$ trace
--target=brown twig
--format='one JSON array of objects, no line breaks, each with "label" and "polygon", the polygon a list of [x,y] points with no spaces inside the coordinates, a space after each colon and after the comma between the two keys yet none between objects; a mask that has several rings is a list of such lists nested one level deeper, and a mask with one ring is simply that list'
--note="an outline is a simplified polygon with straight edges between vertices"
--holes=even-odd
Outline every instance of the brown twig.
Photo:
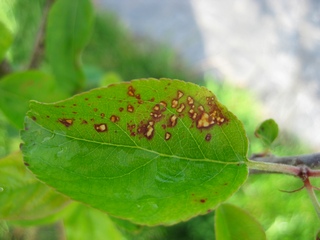
[{"label": "brown twig", "polygon": [[0,64],[0,79],[3,75],[4,76],[10,73],[11,71],[11,67],[7,60],[3,60]]},{"label": "brown twig", "polygon": [[46,4],[43,10],[43,15],[41,21],[40,27],[37,35],[34,47],[34,51],[33,52],[29,63],[27,68],[29,69],[33,69],[38,68],[39,65],[42,60],[44,53],[45,38],[45,34],[47,22],[48,15],[52,5],[53,4],[55,0],[47,0],[46,3]]}]

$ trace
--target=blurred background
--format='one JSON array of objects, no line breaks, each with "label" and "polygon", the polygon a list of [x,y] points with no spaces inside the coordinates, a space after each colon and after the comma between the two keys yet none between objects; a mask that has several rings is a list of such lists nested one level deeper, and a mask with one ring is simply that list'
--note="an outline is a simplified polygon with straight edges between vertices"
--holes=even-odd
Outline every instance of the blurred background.
[{"label": "blurred background", "polygon": [[174,48],[196,71],[202,74],[212,76],[217,80],[230,82],[235,85],[252,90],[263,103],[266,116],[275,118],[282,128],[296,133],[313,147],[319,150],[320,142],[320,135],[314,134],[320,126],[320,111],[318,107],[320,102],[320,54],[320,2],[316,0],[297,1],[269,0],[214,1],[210,0],[165,0],[161,1],[151,0],[146,1],[136,0],[96,0],[96,5],[114,12],[128,29],[136,35],[150,38]]},{"label": "blurred background", "polygon": [[[229,108],[244,124],[250,143],[249,154],[265,151],[263,145],[254,138],[254,130],[263,119],[273,118],[279,123],[281,134],[271,150],[278,155],[293,155],[313,152],[320,149],[320,134],[316,134],[320,124],[320,112],[318,106],[320,99],[320,11],[320,2],[315,0],[300,1],[296,0],[241,0],[237,1],[189,0],[94,0],[95,12],[94,26],[90,40],[82,55],[82,63],[86,78],[85,90],[105,85],[115,81],[146,77],[162,77],[175,78],[195,82],[212,90],[221,102]],[[258,219],[267,233],[268,239],[312,239],[320,227],[316,214],[306,192],[302,191],[290,195],[279,190],[293,190],[301,186],[300,180],[285,176],[271,175],[254,175],[249,177],[247,183],[228,201],[245,209]],[[6,59],[13,71],[19,71],[26,68],[33,50],[35,40],[41,21],[46,0],[1,0],[0,5],[0,19],[14,35],[14,40]],[[214,212],[171,227],[145,228],[137,235],[126,233],[126,239],[214,239]],[[0,113],[0,157],[5,156],[19,148],[19,129],[13,127],[4,114]],[[18,239],[62,239],[53,234],[55,223],[36,230],[41,235],[27,233]],[[48,64],[45,57],[39,69],[48,72]],[[15,223],[12,228],[23,232],[28,230]]]}]

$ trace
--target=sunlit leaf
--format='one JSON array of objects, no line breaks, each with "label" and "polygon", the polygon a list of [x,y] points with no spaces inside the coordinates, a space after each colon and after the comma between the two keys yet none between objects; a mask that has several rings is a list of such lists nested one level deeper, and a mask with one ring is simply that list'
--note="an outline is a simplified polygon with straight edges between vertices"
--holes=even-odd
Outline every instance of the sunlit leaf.
[{"label": "sunlit leaf", "polygon": [[279,131],[277,123],[272,119],[268,119],[261,123],[261,125],[256,129],[255,134],[258,138],[260,138],[264,144],[268,147],[270,146],[277,137]]},{"label": "sunlit leaf", "polygon": [[54,104],[45,104],[32,101],[26,122],[26,130],[21,133],[25,144],[22,148],[25,160],[38,178],[70,197],[107,212],[111,215],[130,220],[136,223],[149,225],[164,224],[173,224],[210,211],[233,194],[247,178],[246,156],[248,143],[242,124],[238,119],[216,100],[215,96],[208,90],[191,83],[168,79],[138,80],[93,90]]},{"label": "sunlit leaf", "polygon": [[51,76],[42,72],[38,71],[26,71],[24,72],[19,72],[8,75],[1,79],[0,84],[0,108],[9,120],[17,127],[21,129],[23,128],[24,117],[28,109],[29,101],[33,99],[34,100],[49,102],[56,101],[65,98],[67,95],[62,92],[57,90],[55,82]]},{"label": "sunlit leaf", "polygon": [[91,33],[93,22],[93,9],[90,0],[67,1],[63,0],[56,0],[50,11],[46,33],[46,54],[48,58],[54,74],[60,87],[70,93],[73,93],[83,87],[84,79],[84,75],[81,66],[80,56],[83,49],[86,45],[89,39]]},{"label": "sunlit leaf", "polygon": [[9,48],[11,44],[13,39],[11,33],[1,21],[0,23],[0,57],[0,62],[4,57],[8,48]]},{"label": "sunlit leaf", "polygon": [[110,239],[115,240],[120,240],[124,239],[119,231],[116,226],[108,216],[107,214],[100,211],[81,204],[76,204],[73,212],[68,216],[64,219],[65,232],[66,234],[66,239],[71,240],[85,240],[89,239],[100,240]]},{"label": "sunlit leaf", "polygon": [[249,214],[245,211],[233,205],[229,204],[222,204],[216,209],[215,220],[215,231],[217,240],[237,240],[241,239],[250,240],[262,240],[266,239],[265,233],[261,225]]},{"label": "sunlit leaf", "polygon": [[36,179],[31,172],[29,172],[23,164],[22,155],[20,152],[16,152],[0,160],[0,187],[2,191],[0,193],[0,219],[15,221],[33,221],[47,217],[61,210],[69,201],[67,198],[54,191],[47,186]]}]

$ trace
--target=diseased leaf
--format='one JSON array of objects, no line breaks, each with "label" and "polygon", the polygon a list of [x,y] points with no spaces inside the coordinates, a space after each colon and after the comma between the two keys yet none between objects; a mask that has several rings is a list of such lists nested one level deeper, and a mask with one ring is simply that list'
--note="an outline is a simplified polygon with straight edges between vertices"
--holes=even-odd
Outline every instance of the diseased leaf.
[{"label": "diseased leaf", "polygon": [[261,125],[256,129],[255,134],[258,138],[260,138],[264,144],[268,147],[270,147],[270,146],[277,137],[278,135],[278,131],[279,131],[277,123],[272,119],[268,119],[261,123]]},{"label": "diseased leaf", "polygon": [[33,99],[34,100],[49,102],[56,101],[65,98],[67,95],[62,92],[57,90],[55,81],[51,76],[42,72],[38,71],[27,71],[15,73],[8,75],[1,79],[0,84],[0,108],[9,120],[18,128],[22,129],[25,115],[28,109],[29,101]]},{"label": "diseased leaf", "polygon": [[2,191],[0,191],[0,219],[11,221],[35,221],[52,215],[61,210],[69,201],[67,198],[54,191],[44,184],[38,181],[26,168],[23,164],[21,152],[16,152],[0,160],[0,187]]},{"label": "diseased leaf", "polygon": [[11,33],[1,21],[0,24],[0,58],[0,62],[4,57],[6,53],[6,52],[10,46],[12,42],[13,38]]},{"label": "diseased leaf", "polygon": [[243,210],[237,207],[230,204],[222,204],[216,209],[215,220],[215,231],[217,240],[237,240],[241,239],[252,240],[258,240],[256,239],[262,240],[266,239],[265,233],[261,225],[249,214]]},{"label": "diseased leaf", "polygon": [[86,45],[89,39],[92,30],[93,22],[93,9],[90,0],[67,1],[63,0],[57,0],[54,4],[49,13],[48,22],[46,33],[46,54],[48,58],[54,74],[60,87],[69,93],[73,93],[83,87],[84,79],[84,75],[81,66],[80,56],[83,49]]},{"label": "diseased leaf", "polygon": [[107,214],[97,210],[81,204],[74,203],[75,207],[73,212],[68,216],[64,219],[65,232],[66,234],[66,239],[71,240],[85,240],[89,239],[100,240],[110,239],[115,240],[120,240],[125,239],[112,221]]},{"label": "diseased leaf", "polygon": [[26,122],[26,130],[22,132],[24,158],[38,178],[70,197],[104,211],[114,216],[130,220],[136,223],[149,225],[166,224],[173,224],[210,211],[233,194],[246,179],[248,173],[246,164],[247,140],[242,124],[238,119],[216,100],[215,96],[208,90],[191,83],[167,79],[144,79],[93,90],[54,104],[46,104],[32,101]]}]

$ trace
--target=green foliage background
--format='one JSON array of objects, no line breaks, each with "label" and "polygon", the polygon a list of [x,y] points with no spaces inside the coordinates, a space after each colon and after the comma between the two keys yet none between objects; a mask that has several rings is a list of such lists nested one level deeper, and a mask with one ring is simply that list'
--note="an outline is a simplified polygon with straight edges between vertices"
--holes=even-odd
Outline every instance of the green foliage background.
[{"label": "green foliage background", "polygon": [[[93,23],[93,31],[89,42],[82,55],[82,61],[85,78],[83,91],[111,82],[120,80],[127,81],[135,78],[150,77],[161,77],[176,78],[194,82],[206,86],[215,93],[219,100],[244,123],[250,142],[250,154],[264,151],[263,144],[253,136],[255,129],[263,119],[269,117],[264,115],[264,109],[253,94],[245,90],[217,81],[210,77],[203,77],[195,73],[172,49],[142,37],[134,37],[119,24],[115,16],[104,13],[96,13]],[[255,175],[250,177],[244,186],[228,202],[232,203],[245,209],[258,219],[266,231],[268,239],[312,239],[320,226],[315,213],[306,193],[303,191],[292,194],[284,193],[278,190],[292,190],[300,187],[301,181],[288,176],[268,175]],[[13,36],[13,44],[5,56],[13,71],[25,70],[33,51],[35,41],[40,24],[42,10],[46,1],[42,0],[5,0],[0,2],[0,20],[11,32]],[[97,231],[97,222],[109,223],[113,224],[110,219],[92,210],[88,210],[81,206],[72,205],[61,213],[60,222],[49,221],[34,227],[18,222],[0,220],[0,238],[6,239],[13,235],[20,234],[24,240],[27,235],[35,237],[32,239],[58,239],[62,225],[66,226],[66,232],[69,237],[75,229],[86,229],[86,232]],[[129,239],[214,239],[213,225],[214,213],[210,213],[206,215],[194,218],[187,222],[178,224],[170,227],[140,228],[118,220],[114,221],[124,236]],[[0,116],[0,157],[4,157],[19,149],[19,129],[11,123],[1,109]],[[290,134],[284,133],[280,130],[280,136],[272,147],[273,154],[282,155],[289,155],[306,153],[311,150]],[[46,57],[38,69],[48,73],[52,73]],[[320,185],[320,181],[313,181],[314,185]],[[120,239],[118,230],[113,232]],[[83,220],[77,222],[73,220],[79,218]],[[97,232],[97,239],[102,239]]]}]

